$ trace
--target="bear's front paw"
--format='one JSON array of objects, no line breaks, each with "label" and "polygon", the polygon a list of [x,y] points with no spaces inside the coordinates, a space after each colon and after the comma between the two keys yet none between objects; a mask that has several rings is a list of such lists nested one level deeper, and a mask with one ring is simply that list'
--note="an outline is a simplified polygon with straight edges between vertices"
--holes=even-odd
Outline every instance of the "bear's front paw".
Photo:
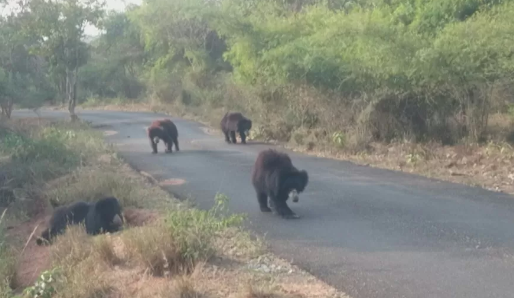
[{"label": "bear's front paw", "polygon": [[293,213],[291,214],[287,214],[281,216],[285,219],[299,219],[300,217],[299,215]]},{"label": "bear's front paw", "polygon": [[272,210],[268,207],[260,207],[261,212],[272,212]]}]

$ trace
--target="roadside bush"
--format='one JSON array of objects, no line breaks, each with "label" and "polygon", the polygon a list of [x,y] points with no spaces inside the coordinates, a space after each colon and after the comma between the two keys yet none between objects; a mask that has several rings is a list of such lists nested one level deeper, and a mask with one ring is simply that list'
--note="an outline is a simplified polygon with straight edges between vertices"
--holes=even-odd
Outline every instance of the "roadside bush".
[{"label": "roadside bush", "polygon": [[155,225],[133,228],[123,233],[123,240],[133,259],[138,260],[153,273],[160,276],[167,272],[176,273],[190,273],[199,262],[208,260],[215,253],[214,240],[227,228],[240,225],[243,219],[242,215],[228,215],[227,205],[228,197],[218,194],[215,199],[215,206],[208,210],[201,210],[194,208],[179,208],[169,210],[163,221]]},{"label": "roadside bush", "polygon": [[[136,26],[143,37],[144,54],[149,58],[140,69],[151,98],[160,102],[166,110],[182,114],[192,112],[214,124],[228,110],[239,110],[255,120],[255,137],[312,144],[322,143],[346,150],[364,148],[372,141],[390,142],[405,140],[420,142],[434,141],[445,144],[454,144],[467,139],[474,142],[488,139],[489,114],[500,109],[505,113],[512,100],[508,86],[512,85],[514,64],[511,55],[514,5],[513,1],[440,0],[436,1],[384,1],[343,3],[339,1],[296,1],[294,5],[281,1],[258,1],[224,0],[215,5],[204,1],[158,0],[129,11],[130,26]],[[329,137],[340,132],[347,136],[347,146],[335,145]],[[155,21],[159,15],[167,22]]]}]

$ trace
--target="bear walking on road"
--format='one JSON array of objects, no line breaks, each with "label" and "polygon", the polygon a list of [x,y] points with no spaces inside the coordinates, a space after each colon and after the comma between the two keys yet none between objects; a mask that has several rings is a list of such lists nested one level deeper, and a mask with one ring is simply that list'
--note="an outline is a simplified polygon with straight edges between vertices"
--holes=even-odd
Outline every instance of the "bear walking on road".
[{"label": "bear walking on road", "polygon": [[[272,149],[268,149],[259,153],[255,162],[252,173],[252,183],[256,192],[259,205],[262,212],[269,212],[273,211],[284,218],[289,219],[299,217],[287,206],[287,201],[290,196],[293,196],[293,202],[298,202],[298,194],[303,192],[309,181],[308,174],[304,169],[300,171],[294,167],[289,156],[285,154]],[[269,199],[270,207],[268,207],[268,197]]]},{"label": "bear walking on road", "polygon": [[238,112],[227,112],[222,119],[220,125],[223,132],[225,136],[225,142],[230,143],[237,144],[236,136],[236,132],[239,133],[241,139],[241,143],[246,144],[246,139],[248,132],[252,127],[252,121],[244,116]]},{"label": "bear walking on road", "polygon": [[152,153],[157,154],[157,144],[159,143],[159,139],[163,140],[166,147],[165,152],[170,153],[172,152],[172,145],[175,144],[176,151],[179,151],[178,135],[178,131],[176,125],[172,121],[168,119],[162,120],[157,120],[151,123],[151,125],[147,128],[147,132],[151,145],[152,149]]}]

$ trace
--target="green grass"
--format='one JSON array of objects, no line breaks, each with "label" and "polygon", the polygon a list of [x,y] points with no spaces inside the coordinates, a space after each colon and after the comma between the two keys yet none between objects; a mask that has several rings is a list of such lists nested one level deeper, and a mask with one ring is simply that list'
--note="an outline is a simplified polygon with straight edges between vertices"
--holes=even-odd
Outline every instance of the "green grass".
[{"label": "green grass", "polygon": [[9,246],[6,241],[4,226],[4,221],[5,209],[0,216],[0,298],[4,298],[11,297],[12,293],[10,286],[10,282],[13,274],[14,266],[14,261],[13,254]]}]

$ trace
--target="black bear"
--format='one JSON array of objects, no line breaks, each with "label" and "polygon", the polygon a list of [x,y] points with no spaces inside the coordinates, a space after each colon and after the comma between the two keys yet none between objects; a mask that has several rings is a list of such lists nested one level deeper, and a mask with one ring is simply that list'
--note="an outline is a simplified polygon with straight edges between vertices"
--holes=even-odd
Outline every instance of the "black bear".
[{"label": "black bear", "polygon": [[158,153],[157,152],[157,145],[160,138],[165,144],[166,148],[165,152],[172,153],[172,145],[175,144],[176,151],[179,151],[178,135],[178,131],[176,125],[172,121],[168,119],[163,120],[157,120],[151,123],[151,125],[147,129],[147,133],[150,140],[151,146],[154,154]]},{"label": "black bear", "polygon": [[91,203],[84,202],[80,201],[66,206],[61,206],[55,209],[53,214],[49,222],[49,228],[43,231],[41,235],[36,241],[38,245],[48,244],[52,242],[54,237],[63,233],[68,225],[85,223],[86,232],[91,235],[96,235],[102,232],[114,232],[120,230],[123,223],[120,204],[116,198],[112,197],[107,197]]},{"label": "black bear", "polygon": [[69,205],[57,207],[54,211],[52,216],[49,222],[49,227],[42,232],[40,237],[36,241],[38,245],[42,245],[45,243],[51,243],[54,237],[65,232],[67,225],[78,224],[83,223],[89,211],[90,205],[85,202],[77,202]]},{"label": "black bear", "polygon": [[241,138],[241,142],[246,145],[246,139],[248,132],[252,127],[252,121],[244,116],[238,112],[227,112],[224,116],[221,121],[221,129],[225,136],[225,141],[229,144],[231,140],[235,144],[237,143],[236,136],[236,132],[238,132]]},{"label": "black bear", "polygon": [[[276,151],[277,150],[269,149],[260,152],[255,162],[252,173],[252,183],[256,192],[259,205],[262,212],[269,212],[273,211],[284,218],[289,219],[299,217],[287,206],[287,201],[290,196],[293,196],[293,202],[298,202],[298,194],[303,192],[309,181],[308,174],[304,169],[300,171],[294,167],[290,158],[287,154]],[[271,209],[268,206],[268,196],[270,205]]]},{"label": "black bear", "polygon": [[107,232],[111,233],[115,232],[119,230],[123,224],[121,209],[119,202],[116,198],[112,197],[108,197],[100,200],[95,203],[90,204],[90,208],[85,220],[86,232],[91,235],[95,235]]}]

